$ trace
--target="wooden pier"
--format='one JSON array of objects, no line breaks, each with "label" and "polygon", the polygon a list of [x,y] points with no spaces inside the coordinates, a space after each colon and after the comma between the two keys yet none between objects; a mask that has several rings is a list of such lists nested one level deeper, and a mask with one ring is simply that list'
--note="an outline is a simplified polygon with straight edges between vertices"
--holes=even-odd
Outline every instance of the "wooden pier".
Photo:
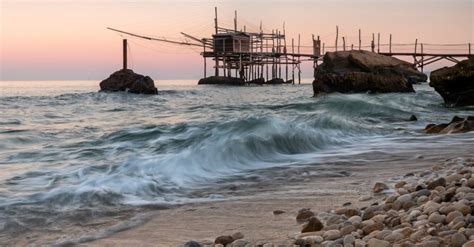
[{"label": "wooden pier", "polygon": [[107,29],[137,38],[170,43],[178,45],[202,47],[203,71],[204,78],[208,77],[208,58],[213,61],[214,76],[239,78],[249,83],[259,81],[267,81],[278,80],[286,83],[301,84],[301,62],[312,62],[315,74],[318,65],[326,52],[336,51],[367,50],[387,56],[408,57],[413,58],[413,65],[422,71],[428,65],[444,59],[456,63],[461,59],[471,57],[471,43],[459,44],[434,44],[418,42],[417,38],[413,44],[400,44],[392,43],[392,34],[389,34],[389,43],[380,43],[381,35],[373,33],[369,45],[363,45],[362,30],[358,30],[358,43],[349,45],[345,36],[339,37],[339,27],[336,25],[336,38],[333,46],[326,45],[318,36],[312,35],[312,47],[306,47],[313,51],[301,52],[302,48],[300,35],[295,39],[287,39],[284,23],[282,29],[274,29],[270,32],[264,32],[260,22],[260,31],[254,32],[247,31],[245,26],[239,28],[238,23],[237,12],[235,12],[233,28],[219,26],[217,8],[215,8],[214,33],[211,37],[199,38],[183,32],[180,33],[186,38],[185,42],[162,38],[155,38],[136,34],[112,28]]}]

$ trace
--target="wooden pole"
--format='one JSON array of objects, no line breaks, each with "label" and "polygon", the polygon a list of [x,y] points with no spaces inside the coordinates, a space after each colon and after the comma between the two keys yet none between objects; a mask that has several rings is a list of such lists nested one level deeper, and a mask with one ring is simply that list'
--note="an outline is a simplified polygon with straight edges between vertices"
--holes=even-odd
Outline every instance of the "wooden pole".
[{"label": "wooden pole", "polygon": [[206,51],[206,46],[204,42],[203,45],[203,51],[204,67],[204,78],[208,77],[207,76],[207,71],[206,73],[207,65],[207,60],[205,55],[204,55]]},{"label": "wooden pole", "polygon": [[342,39],[343,43],[343,51],[346,51],[345,41],[345,37],[343,35]]},{"label": "wooden pole", "polygon": [[301,84],[301,76],[300,61],[300,55],[299,57],[300,51],[300,34],[298,34],[298,84]]},{"label": "wooden pole", "polygon": [[281,31],[278,31],[277,36],[278,34],[278,43],[277,41],[278,45],[277,49],[278,51],[278,78],[282,78],[281,73]]},{"label": "wooden pole", "polygon": [[377,47],[377,52],[380,53],[380,33],[378,33],[378,39],[377,43],[378,49]]},{"label": "wooden pole", "polygon": [[223,60],[223,74],[225,78],[227,76],[226,71],[226,61],[225,52],[226,54],[225,40],[223,40],[223,56],[222,54]]},{"label": "wooden pole", "polygon": [[423,52],[424,54],[423,49],[423,43],[421,43],[421,72],[423,72],[424,68],[424,57]]},{"label": "wooden pole", "polygon": [[468,44],[469,50],[469,55],[471,55],[471,43]]},{"label": "wooden pole", "polygon": [[237,32],[237,12],[235,9],[234,27],[234,31]]},{"label": "wooden pole", "polygon": [[417,51],[418,39],[416,39],[415,42],[414,57],[413,55],[414,59],[414,64],[417,65],[417,59],[416,54],[417,56]]},{"label": "wooden pole", "polygon": [[351,50],[354,50],[354,46],[355,45],[351,44]]},{"label": "wooden pole", "polygon": [[295,67],[295,63],[294,48],[294,38],[292,38],[292,53],[293,55],[292,60],[293,58],[292,65],[292,79],[294,85],[295,83],[295,77],[294,73]]},{"label": "wooden pole", "polygon": [[335,47],[335,51],[337,51],[338,41],[338,26],[336,26],[336,34]]},{"label": "wooden pole", "polygon": [[389,43],[389,53],[392,53],[392,48],[391,50],[392,46],[392,34],[390,34]]},{"label": "wooden pole", "polygon": [[415,42],[414,54],[416,55],[417,53],[417,49],[418,39],[416,39]]},{"label": "wooden pole", "polygon": [[361,29],[359,29],[359,50],[361,50]]},{"label": "wooden pole", "polygon": [[[215,76],[219,76],[219,64],[218,55],[216,49],[216,43],[217,43],[215,39],[213,39],[213,49],[215,57]],[[217,7],[215,7],[215,20],[214,18],[215,24],[215,33],[217,36],[218,32],[218,26],[217,11]]]},{"label": "wooden pole", "polygon": [[371,50],[373,52],[375,52],[375,35],[373,32],[372,35]]},{"label": "wooden pole", "polygon": [[128,65],[127,56],[127,39],[123,39],[123,70],[127,70],[127,63]]},{"label": "wooden pole", "polygon": [[[269,68],[268,61],[268,56],[266,59],[266,81],[268,81],[269,77],[269,71],[268,73]],[[268,48],[269,44],[268,43],[268,39],[265,40],[266,46],[266,52],[268,55]]]},{"label": "wooden pole", "polygon": [[274,36],[275,31],[273,29],[272,32],[272,78],[273,80],[276,76],[275,59],[275,34]]},{"label": "wooden pole", "polygon": [[324,56],[325,52],[325,44],[323,41],[322,49],[322,53]]},{"label": "wooden pole", "polygon": [[287,49],[286,38],[286,34],[285,23],[283,23],[283,28],[284,42],[284,46],[285,62],[285,82],[289,81],[288,80],[288,60]]}]

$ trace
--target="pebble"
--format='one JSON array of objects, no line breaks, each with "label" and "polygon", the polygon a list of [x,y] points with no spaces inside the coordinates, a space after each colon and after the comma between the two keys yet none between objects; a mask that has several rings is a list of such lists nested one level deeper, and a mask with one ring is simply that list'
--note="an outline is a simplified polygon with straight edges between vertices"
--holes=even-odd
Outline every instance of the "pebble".
[{"label": "pebble", "polygon": [[422,242],[422,247],[438,247],[440,246],[440,242],[436,240],[427,240]]},{"label": "pebble", "polygon": [[343,240],[343,244],[346,245],[351,245],[355,242],[356,238],[352,235],[347,235],[345,236],[344,236]]},{"label": "pebble", "polygon": [[456,233],[451,236],[450,237],[451,246],[456,247],[462,247],[463,244],[467,242],[467,238],[463,235],[465,234],[457,233]]},{"label": "pebble", "polygon": [[365,226],[363,229],[362,229],[365,234],[368,234],[376,230],[382,230],[384,227],[385,226],[381,223],[374,223],[370,225]]},{"label": "pebble", "polygon": [[368,241],[368,247],[388,247],[390,246],[390,242],[384,240],[380,240],[373,238]]},{"label": "pebble", "polygon": [[243,239],[244,237],[244,236],[241,232],[237,232],[231,235],[234,240]]},{"label": "pebble", "polygon": [[226,235],[224,236],[220,236],[215,239],[214,243],[217,244],[221,244],[225,246],[225,245],[229,244],[234,241],[233,237],[231,236]]},{"label": "pebble", "polygon": [[439,223],[443,223],[445,220],[446,216],[442,215],[438,214],[440,213],[434,212],[436,213],[432,213],[429,217],[429,221],[432,223],[436,223],[435,224]]},{"label": "pebble", "polygon": [[372,193],[379,193],[385,190],[388,190],[389,188],[385,183],[377,182],[374,186],[372,191],[374,192]]},{"label": "pebble", "polygon": [[307,221],[310,217],[314,216],[314,214],[311,210],[307,208],[304,208],[299,210],[297,215],[296,218],[297,222],[303,222]]},{"label": "pebble", "polygon": [[407,182],[402,180],[402,181],[397,182],[394,186],[396,188],[400,188],[407,184]]},{"label": "pebble", "polygon": [[354,246],[357,247],[365,247],[367,245],[366,242],[360,239],[356,239],[354,243]]},{"label": "pebble", "polygon": [[454,219],[458,217],[462,217],[464,215],[461,212],[457,211],[453,211],[449,213],[446,218],[446,222],[449,223],[454,220]]},{"label": "pebble", "polygon": [[195,241],[190,241],[186,242],[183,246],[184,247],[201,247],[203,246],[199,243]]},{"label": "pebble", "polygon": [[341,237],[341,234],[339,230],[328,230],[330,231],[326,231],[323,235],[324,240],[335,240]]},{"label": "pebble", "polygon": [[432,190],[439,186],[443,186],[443,188],[446,184],[446,179],[444,178],[439,178],[429,183],[428,184],[427,188],[428,190]]},{"label": "pebble", "polygon": [[472,177],[468,180],[467,184],[470,188],[474,188],[474,177]]},{"label": "pebble", "polygon": [[324,226],[321,221],[317,218],[313,216],[314,217],[309,218],[309,219],[308,223],[304,225],[301,231],[302,233],[309,232],[314,232],[322,230]]},{"label": "pebble", "polygon": [[471,240],[467,242],[462,246],[465,247],[474,247],[474,240]]},{"label": "pebble", "polygon": [[274,210],[273,213],[275,215],[280,215],[285,213],[285,211],[279,210]]},{"label": "pebble", "polygon": [[250,246],[250,242],[246,240],[242,239],[238,239],[234,241],[230,244],[230,247],[245,247]]},{"label": "pebble", "polygon": [[348,225],[346,226],[345,226],[340,229],[341,235],[346,235],[350,234],[356,230],[356,227],[352,225]]}]

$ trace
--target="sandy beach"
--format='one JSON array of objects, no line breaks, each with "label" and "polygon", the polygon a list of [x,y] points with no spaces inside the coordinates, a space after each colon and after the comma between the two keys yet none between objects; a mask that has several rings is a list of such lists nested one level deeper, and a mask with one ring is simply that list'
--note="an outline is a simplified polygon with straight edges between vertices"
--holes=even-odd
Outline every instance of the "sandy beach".
[{"label": "sandy beach", "polygon": [[[230,235],[236,232],[241,232],[252,245],[271,243],[275,246],[291,246],[292,240],[301,232],[301,225],[294,220],[300,208],[309,208],[316,213],[337,208],[348,202],[357,207],[366,207],[375,202],[380,202],[387,194],[372,194],[372,188],[376,182],[383,182],[391,187],[409,173],[419,174],[426,171],[430,171],[434,165],[460,161],[469,156],[469,144],[463,149],[459,149],[455,155],[445,153],[441,150],[429,153],[428,150],[406,153],[399,157],[394,157],[387,154],[373,154],[374,161],[367,164],[357,164],[356,159],[353,166],[339,167],[351,175],[346,177],[319,177],[307,178],[302,181],[289,183],[290,185],[279,185],[277,189],[265,187],[260,188],[256,195],[239,197],[232,200],[187,205],[159,212],[152,216],[149,222],[135,228],[117,233],[109,237],[85,244],[89,246],[180,246],[191,239],[201,243],[211,245],[217,236]],[[285,212],[278,215],[272,214],[276,210],[281,210]],[[391,156],[391,161],[384,160]]]}]

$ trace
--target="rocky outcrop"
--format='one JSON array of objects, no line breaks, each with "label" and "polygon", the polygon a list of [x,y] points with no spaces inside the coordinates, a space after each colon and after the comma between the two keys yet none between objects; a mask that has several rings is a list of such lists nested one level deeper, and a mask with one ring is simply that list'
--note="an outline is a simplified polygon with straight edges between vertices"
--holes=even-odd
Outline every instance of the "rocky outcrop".
[{"label": "rocky outcrop", "polygon": [[209,77],[203,78],[199,80],[198,85],[208,84],[217,85],[230,85],[241,86],[245,85],[245,81],[243,79],[239,78],[232,77],[214,76]]},{"label": "rocky outcrop", "polygon": [[387,93],[394,92],[415,92],[411,84],[426,81],[428,77],[414,68],[412,64],[392,57],[366,51],[352,51],[329,52],[323,57],[323,62],[320,66],[316,68],[315,79],[313,83],[314,94],[323,93],[339,92],[344,93],[369,92]]},{"label": "rocky outcrop", "polygon": [[443,98],[446,104],[453,106],[461,106],[474,105],[474,56],[469,59],[462,61],[451,67],[445,67],[431,72],[430,77],[430,86],[434,88]]},{"label": "rocky outcrop", "polygon": [[425,128],[425,132],[430,134],[435,133],[443,134],[458,133],[463,133],[471,131],[474,131],[474,116],[470,116],[465,118],[462,118],[455,116],[450,123],[440,124],[428,124]]},{"label": "rocky outcrop", "polygon": [[150,77],[138,74],[129,69],[125,70],[121,70],[117,71],[110,75],[107,79],[103,80],[100,84],[101,91],[110,92],[120,91],[124,91],[132,93],[145,94],[157,94],[158,92],[157,88],[155,87],[154,82]]}]

